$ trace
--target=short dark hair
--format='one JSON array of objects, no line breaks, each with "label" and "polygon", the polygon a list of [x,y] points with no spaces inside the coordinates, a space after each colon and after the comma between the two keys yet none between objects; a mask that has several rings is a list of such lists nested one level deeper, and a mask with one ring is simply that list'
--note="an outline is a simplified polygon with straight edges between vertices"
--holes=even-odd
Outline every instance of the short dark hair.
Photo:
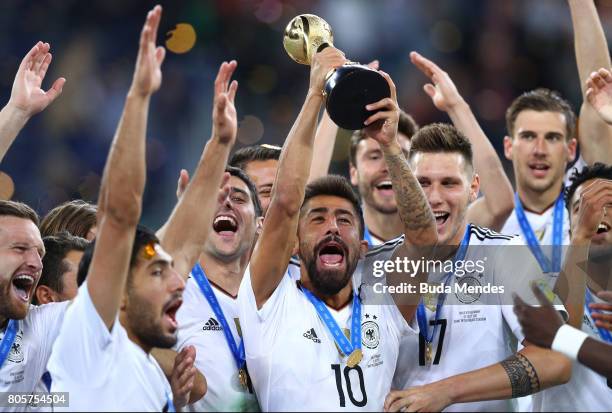
[{"label": "short dark hair", "polygon": [[42,237],[51,236],[63,231],[66,231],[75,236],[86,238],[89,232],[96,224],[97,206],[81,200],[72,200],[62,204],[49,211],[42,221],[40,227]]},{"label": "short dark hair", "polygon": [[[160,244],[160,241],[153,231],[142,225],[138,225],[136,231],[134,243],[132,248],[129,267],[130,271],[136,266],[140,252],[146,246],[150,244]],[[77,283],[80,287],[86,279],[89,269],[95,248],[96,242],[94,239],[87,247],[81,260],[78,271],[77,278]]]},{"label": "short dark hair", "polygon": [[253,204],[255,212],[255,216],[258,217],[262,216],[263,212],[259,198],[257,192],[255,185],[245,172],[241,169],[231,166],[226,166],[226,172],[230,173],[230,175],[238,178],[242,180],[248,187]]},{"label": "short dark hair", "polygon": [[[38,286],[44,285],[61,294],[64,289],[63,276],[69,269],[64,261],[67,255],[71,251],[79,251],[84,252],[89,244],[87,240],[83,238],[74,236],[65,231],[55,236],[48,236],[43,238],[46,252],[42,260],[43,266],[41,277],[39,281]],[[35,294],[33,300],[33,304],[38,305]]]},{"label": "short dark hair", "polygon": [[567,100],[563,99],[559,92],[543,88],[539,88],[534,90],[523,93],[512,102],[506,113],[506,122],[507,132],[510,137],[513,137],[515,123],[518,116],[522,111],[529,110],[540,112],[547,111],[558,112],[564,115],[566,124],[567,140],[571,139],[575,136],[576,120],[576,116],[570,104]]},{"label": "short dark hair", "polygon": [[[419,130],[419,126],[413,118],[412,116],[400,109],[400,114],[398,126],[398,132],[404,134],[410,140],[414,134]],[[356,152],[360,141],[367,138],[367,137],[363,129],[352,132],[349,153],[349,161],[351,165],[356,166]]]},{"label": "short dark hair", "polygon": [[359,229],[360,237],[363,238],[365,229],[365,225],[362,208],[361,207],[358,196],[347,179],[345,177],[338,175],[328,175],[319,178],[307,184],[305,191],[305,196],[301,207],[303,208],[309,200],[316,196],[327,195],[339,197],[348,200],[352,205],[356,213],[360,225]]},{"label": "short dark hair", "polygon": [[26,219],[30,220],[38,226],[39,226],[39,218],[37,213],[30,207],[24,203],[14,201],[4,200],[0,200],[0,217],[5,216],[11,216],[19,218]]},{"label": "short dark hair", "polygon": [[281,152],[281,148],[276,146],[264,144],[265,145],[256,145],[244,147],[236,151],[231,157],[229,161],[229,165],[244,170],[249,163],[255,161],[279,160]]},{"label": "short dark hair", "polygon": [[568,211],[571,216],[571,201],[578,187],[587,181],[599,178],[612,180],[612,166],[597,162],[591,166],[584,167],[580,172],[576,172],[571,179],[571,185],[566,188],[564,196],[565,204]]},{"label": "short dark hair", "polygon": [[471,143],[462,133],[453,126],[449,124],[439,123],[433,123],[422,128],[413,136],[408,158],[410,159],[417,153],[458,153],[462,155],[465,160],[467,165],[473,168],[473,152]]}]

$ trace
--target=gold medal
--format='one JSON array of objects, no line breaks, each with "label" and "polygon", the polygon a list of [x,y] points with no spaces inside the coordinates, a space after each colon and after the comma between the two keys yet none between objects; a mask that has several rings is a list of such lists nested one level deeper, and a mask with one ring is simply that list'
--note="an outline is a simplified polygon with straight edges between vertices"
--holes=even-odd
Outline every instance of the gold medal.
[{"label": "gold medal", "polygon": [[363,357],[363,354],[361,349],[356,349],[348,356],[347,363],[348,368],[352,368],[359,364]]},{"label": "gold medal", "polygon": [[241,385],[245,390],[248,389],[248,376],[246,370],[242,368],[243,369],[239,369],[238,374],[239,383],[241,384]]},{"label": "gold medal", "polygon": [[427,365],[431,365],[432,359],[432,343],[426,342],[425,345],[425,361]]}]

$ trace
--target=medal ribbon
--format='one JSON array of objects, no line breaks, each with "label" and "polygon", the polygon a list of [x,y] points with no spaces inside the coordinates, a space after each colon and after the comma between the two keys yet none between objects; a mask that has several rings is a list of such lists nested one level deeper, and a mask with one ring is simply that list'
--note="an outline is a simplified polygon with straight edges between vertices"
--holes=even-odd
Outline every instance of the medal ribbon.
[{"label": "medal ribbon", "polygon": [[245,367],[245,354],[244,341],[240,339],[240,343],[238,346],[236,343],[220,305],[217,299],[210,283],[206,276],[204,271],[200,264],[196,263],[192,270],[192,274],[200,289],[219,321],[221,325],[227,342],[239,370]]},{"label": "medal ribbon", "polygon": [[361,348],[361,304],[357,293],[353,291],[353,302],[351,326],[350,342],[342,331],[324,303],[312,294],[309,290],[302,286],[302,291],[315,308],[320,318],[326,325],[328,329],[332,334],[337,345],[345,356],[349,356],[352,352]]},{"label": "medal ribbon", "polygon": [[612,337],[611,333],[607,329],[600,327],[596,326],[594,320],[589,316],[591,312],[602,313],[598,310],[589,309],[589,305],[594,302],[592,295],[587,286],[585,293],[585,313],[590,319],[594,326],[598,329],[600,337],[607,343],[612,343]]},{"label": "medal ribbon", "polygon": [[557,272],[561,272],[561,255],[563,235],[563,213],[564,207],[563,190],[555,202],[553,214],[553,241],[552,264],[542,251],[538,240],[525,214],[524,209],[517,193],[515,193],[515,210],[518,222],[522,232],[532,253],[537,260],[541,268],[544,273]]},{"label": "medal ribbon", "polygon": [[0,344],[0,369],[6,360],[17,335],[18,321],[10,319],[7,326],[4,336]]},{"label": "medal ribbon", "polygon": [[[427,317],[422,296],[417,307],[417,320],[420,332],[428,345],[431,345],[437,333],[439,324],[437,322],[440,316],[441,310],[444,304],[446,296],[446,292],[438,294],[435,316],[435,322],[430,336],[428,333],[429,330]],[[471,234],[471,227],[469,223],[466,228],[464,236],[456,253],[453,259],[453,263],[464,260],[468,247]],[[453,271],[446,274],[444,282],[444,289],[445,289],[454,273]]]}]

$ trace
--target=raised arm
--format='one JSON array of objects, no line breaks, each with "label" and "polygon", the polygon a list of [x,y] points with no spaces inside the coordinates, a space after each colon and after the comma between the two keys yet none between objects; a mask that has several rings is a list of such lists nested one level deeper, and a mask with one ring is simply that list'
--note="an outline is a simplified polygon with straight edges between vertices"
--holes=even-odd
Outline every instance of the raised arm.
[{"label": "raised arm", "polygon": [[87,279],[88,290],[95,308],[108,328],[112,327],[118,313],[126,282],[136,227],[140,218],[146,174],[145,159],[145,137],[148,112],[151,95],[161,86],[161,65],[165,55],[165,48],[154,46],[161,15],[161,7],[157,6],[148,14],[141,33],[139,49],[132,83],[127,96],[124,110],[117,129],[104,170],[98,202],[98,231],[95,248]]},{"label": "raised arm", "polygon": [[[379,143],[389,172],[394,190],[400,218],[403,225],[404,243],[395,251],[393,259],[398,258],[418,259],[437,244],[438,238],[435,218],[420,184],[412,172],[407,161],[397,138],[399,117],[400,110],[397,101],[396,87],[389,75],[381,71],[390,86],[391,96],[366,107],[369,111],[380,110],[366,120],[365,134]],[[411,321],[416,310],[419,295],[414,295],[409,303],[404,302],[402,295],[392,295],[407,323]],[[415,285],[426,281],[426,273],[406,279],[406,274],[387,274],[387,285],[397,285],[406,281]]]},{"label": "raised arm", "polygon": [[491,143],[484,133],[469,106],[460,94],[448,74],[431,61],[413,51],[410,55],[412,63],[428,77],[432,83],[426,84],[423,88],[438,109],[448,114],[456,128],[464,134],[472,143],[474,151],[474,167],[481,179],[481,189],[484,195],[470,206],[467,213],[468,222],[500,231],[514,207],[513,188],[504,170],[500,159]]},{"label": "raised arm", "polygon": [[[230,83],[231,77],[237,65],[236,60],[229,63],[225,62],[220,67],[215,83],[212,121],[213,125],[211,137],[205,147],[193,177],[182,194],[168,221],[158,233],[162,246],[173,256],[177,272],[186,277],[197,260],[205,243],[211,228],[216,206],[219,189],[223,176],[226,183],[230,175],[224,176],[224,172],[230,151],[235,142],[237,131],[237,120],[234,102],[238,84],[235,80]],[[180,179],[184,179],[182,172]]]},{"label": "raised arm", "polygon": [[6,106],[0,111],[0,163],[11,145],[18,134],[32,116],[42,111],[60,95],[66,80],[62,77],[57,79],[49,90],[44,91],[41,87],[52,58],[49,44],[39,41],[26,55],[21,62],[14,80],[10,99]]},{"label": "raised arm", "polygon": [[323,91],[326,74],[332,69],[340,66],[346,62],[343,53],[332,47],[328,47],[315,55],[311,66],[309,90],[301,110],[289,134],[282,150],[270,205],[266,214],[262,233],[259,238],[252,255],[250,265],[251,282],[258,308],[261,308],[277,287],[284,274],[296,240],[300,208],[303,202],[306,184],[308,179],[313,155],[313,144],[317,119],[323,100]]},{"label": "raised arm", "polygon": [[581,154],[587,164],[591,165],[596,162],[612,163],[612,127],[606,123],[597,113],[593,106],[587,102],[586,92],[587,90],[586,81],[592,73],[602,68],[610,69],[611,63],[607,41],[593,0],[568,0],[574,31],[574,42],[577,65],[584,102],[580,109],[579,128],[579,141]]},{"label": "raised arm", "polygon": [[571,243],[568,249],[562,272],[559,277],[556,287],[557,295],[561,298],[569,316],[569,324],[574,327],[581,328],[584,313],[585,293],[587,277],[587,269],[585,265],[589,259],[589,252],[592,238],[597,234],[599,226],[605,217],[606,205],[612,205],[612,180],[596,179],[582,190],[580,196],[570,208],[577,212],[572,228]]}]

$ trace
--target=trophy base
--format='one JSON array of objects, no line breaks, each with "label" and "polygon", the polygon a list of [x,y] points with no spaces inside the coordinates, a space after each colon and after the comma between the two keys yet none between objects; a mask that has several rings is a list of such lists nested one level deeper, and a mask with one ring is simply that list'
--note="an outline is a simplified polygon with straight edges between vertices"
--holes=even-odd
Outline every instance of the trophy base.
[{"label": "trophy base", "polygon": [[366,111],[365,106],[391,96],[390,95],[390,88],[385,78],[377,71],[363,65],[355,64],[348,64],[338,68],[326,83],[325,90],[327,94],[326,107],[329,116],[339,127],[350,130],[358,130],[364,128],[364,121],[377,111]]}]

